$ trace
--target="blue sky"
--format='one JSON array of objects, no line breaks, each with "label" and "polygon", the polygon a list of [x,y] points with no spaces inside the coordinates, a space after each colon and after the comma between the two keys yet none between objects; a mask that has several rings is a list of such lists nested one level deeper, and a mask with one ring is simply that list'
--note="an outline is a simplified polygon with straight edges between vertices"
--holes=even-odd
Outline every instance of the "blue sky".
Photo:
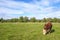
[{"label": "blue sky", "polygon": [[49,17],[54,18],[55,17],[60,18],[60,0],[0,0],[0,18],[3,17],[4,19],[17,18],[21,16],[26,16],[30,18],[32,17],[36,17],[37,19],[48,18]]}]

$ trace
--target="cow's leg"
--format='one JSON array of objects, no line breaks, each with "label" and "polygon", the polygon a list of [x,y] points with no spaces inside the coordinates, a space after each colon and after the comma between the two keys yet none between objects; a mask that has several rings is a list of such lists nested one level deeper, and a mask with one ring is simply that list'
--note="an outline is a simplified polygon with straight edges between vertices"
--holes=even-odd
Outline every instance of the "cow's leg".
[{"label": "cow's leg", "polygon": [[50,29],[48,29],[48,33],[50,33]]},{"label": "cow's leg", "polygon": [[51,33],[52,27],[49,29],[49,33]]}]

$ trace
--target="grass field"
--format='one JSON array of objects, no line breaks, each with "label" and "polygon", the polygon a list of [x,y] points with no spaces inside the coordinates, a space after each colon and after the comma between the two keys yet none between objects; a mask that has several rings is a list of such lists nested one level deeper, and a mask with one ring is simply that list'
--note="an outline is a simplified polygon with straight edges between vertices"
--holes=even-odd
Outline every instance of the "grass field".
[{"label": "grass field", "polygon": [[0,23],[0,40],[60,40],[60,23],[53,23],[53,28],[55,31],[49,34],[45,35],[42,34],[42,31],[44,23]]}]

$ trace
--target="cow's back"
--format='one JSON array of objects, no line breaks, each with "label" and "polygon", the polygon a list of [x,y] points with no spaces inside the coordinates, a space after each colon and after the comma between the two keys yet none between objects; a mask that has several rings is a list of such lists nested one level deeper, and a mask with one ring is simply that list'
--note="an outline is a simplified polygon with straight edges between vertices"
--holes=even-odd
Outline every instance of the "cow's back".
[{"label": "cow's back", "polygon": [[44,28],[47,30],[52,28],[52,24],[53,23],[49,22],[47,23],[46,23]]}]

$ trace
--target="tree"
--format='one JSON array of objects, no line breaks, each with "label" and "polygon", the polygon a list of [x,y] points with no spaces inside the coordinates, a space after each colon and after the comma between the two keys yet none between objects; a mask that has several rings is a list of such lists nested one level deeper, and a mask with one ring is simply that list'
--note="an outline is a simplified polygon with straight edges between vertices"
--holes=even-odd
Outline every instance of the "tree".
[{"label": "tree", "polygon": [[36,22],[36,18],[35,17],[31,17],[33,18],[30,18],[30,22]]},{"label": "tree", "polygon": [[29,21],[28,17],[25,16],[23,19],[24,22],[28,22]]},{"label": "tree", "polygon": [[47,21],[45,17],[44,19],[43,17],[42,22],[46,22]]},{"label": "tree", "polygon": [[41,20],[40,19],[36,19],[37,22],[41,22]]},{"label": "tree", "polygon": [[2,19],[1,17],[0,22],[4,23],[2,22],[4,21],[3,18]]},{"label": "tree", "polygon": [[46,21],[52,21],[52,18],[47,18]]},{"label": "tree", "polygon": [[57,17],[57,22],[60,23],[60,19],[58,18]]},{"label": "tree", "polygon": [[23,22],[23,17],[22,15],[19,19],[20,22]]},{"label": "tree", "polygon": [[18,22],[18,19],[17,18],[13,18],[9,21],[14,22]]},{"label": "tree", "polygon": [[52,22],[53,20],[53,22],[57,22],[57,18],[53,18]]}]

